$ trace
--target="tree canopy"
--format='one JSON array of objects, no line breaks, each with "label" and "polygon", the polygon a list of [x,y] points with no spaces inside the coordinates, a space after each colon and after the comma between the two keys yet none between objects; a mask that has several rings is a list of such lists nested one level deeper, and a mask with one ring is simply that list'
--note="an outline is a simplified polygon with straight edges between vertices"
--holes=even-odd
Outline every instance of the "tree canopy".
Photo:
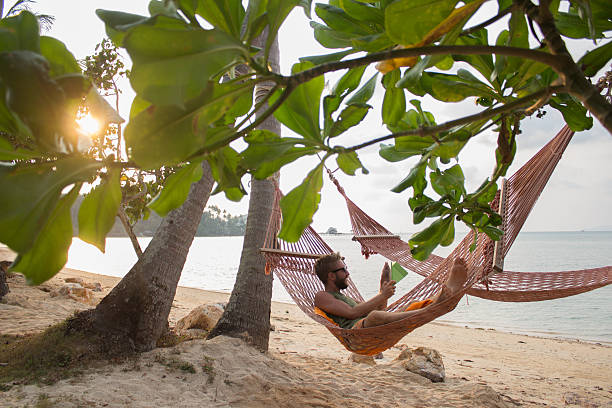
[{"label": "tree canopy", "polygon": [[[74,57],[59,40],[41,35],[36,17],[27,11],[0,20],[0,166],[0,185],[7,194],[0,205],[0,240],[19,254],[11,269],[24,273],[30,282],[39,283],[53,276],[65,263],[71,235],[70,209],[83,183],[96,183],[95,194],[88,195],[83,207],[97,210],[79,218],[79,231],[87,231],[85,239],[102,247],[120,203],[120,170],[130,168],[148,170],[178,166],[150,207],[163,216],[184,201],[190,185],[201,177],[201,161],[207,160],[220,191],[232,200],[240,200],[246,193],[241,177],[248,173],[261,180],[304,156],[321,154],[321,160],[281,202],[284,223],[278,237],[290,241],[297,240],[319,206],[324,165],[333,160],[345,174],[367,173],[359,158],[360,149],[380,143],[380,158],[394,163],[415,156],[421,158],[392,191],[413,190],[409,203],[415,224],[434,217],[435,222],[409,239],[414,257],[424,259],[439,245],[449,245],[454,239],[455,221],[461,221],[474,230],[499,240],[501,217],[488,206],[497,191],[497,179],[505,174],[514,157],[521,120],[546,106],[560,111],[568,124],[575,132],[591,128],[594,116],[612,134],[612,106],[589,79],[610,61],[612,43],[605,37],[612,29],[612,5],[606,0],[561,1],[497,0],[332,0],[314,5],[313,35],[330,53],[300,58],[288,76],[271,72],[267,62],[270,47],[288,13],[301,6],[306,18],[313,18],[311,0],[251,0],[245,10],[241,0],[152,0],[149,17],[108,10],[96,10],[111,40],[129,53],[132,63],[129,79],[136,93],[124,135],[129,159],[112,156],[102,159],[88,156],[74,124],[75,113],[91,87]],[[475,191],[467,191],[461,163],[451,162],[472,138],[487,130],[497,133],[496,167]],[[381,121],[388,131],[352,146],[339,145],[337,137],[356,128],[372,110],[372,98],[377,88],[384,90]],[[474,113],[438,124],[434,113],[422,110],[420,98],[426,95],[447,103],[473,99]],[[288,138],[255,128],[271,114],[296,134]],[[575,62],[564,44],[567,39],[592,39],[590,50]],[[487,3],[497,3],[498,12],[471,26],[472,17]],[[259,103],[252,102],[255,85],[271,83],[268,95]],[[270,33],[260,58],[252,42],[265,28]],[[343,72],[331,89],[325,87],[325,74]],[[498,21],[507,27],[494,37],[487,28]],[[243,138],[247,147],[239,151],[230,143]],[[265,102],[270,106],[255,116]]]}]

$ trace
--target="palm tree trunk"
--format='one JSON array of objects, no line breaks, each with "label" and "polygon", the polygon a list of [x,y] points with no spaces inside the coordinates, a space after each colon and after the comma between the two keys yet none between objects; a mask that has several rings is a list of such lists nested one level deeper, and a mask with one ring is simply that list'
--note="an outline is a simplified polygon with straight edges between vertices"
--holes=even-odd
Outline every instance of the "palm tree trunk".
[{"label": "palm tree trunk", "polygon": [[[252,178],[247,222],[240,263],[235,284],[227,306],[220,320],[209,334],[208,339],[221,335],[243,338],[259,349],[264,351],[268,349],[272,287],[272,275],[265,275],[265,260],[259,249],[263,246],[271,213],[274,203],[275,182],[273,178],[258,180]],[[271,48],[269,62],[274,72],[279,72],[279,51],[277,38]],[[258,128],[269,130],[277,134],[281,132],[280,123],[271,115]],[[263,48],[267,37],[267,28],[262,35],[255,41],[255,45]],[[265,84],[261,89],[256,88],[255,95],[256,102],[264,96],[267,88]],[[263,112],[268,106],[261,107],[259,113]]]},{"label": "palm tree trunk", "polygon": [[87,327],[102,335],[106,340],[107,346],[118,350],[137,351],[147,351],[155,347],[157,340],[168,330],[168,317],[182,270],[214,182],[208,163],[203,161],[203,177],[192,185],[188,197],[182,206],[169,213],[163,220],[142,256],[115,288],[103,299],[95,309],[84,312],[77,318],[76,327]]}]

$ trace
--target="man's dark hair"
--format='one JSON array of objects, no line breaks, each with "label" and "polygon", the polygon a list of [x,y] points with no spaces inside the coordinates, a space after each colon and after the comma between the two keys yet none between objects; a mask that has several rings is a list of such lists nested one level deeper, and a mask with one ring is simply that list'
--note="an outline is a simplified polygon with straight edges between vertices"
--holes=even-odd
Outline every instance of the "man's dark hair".
[{"label": "man's dark hair", "polygon": [[338,261],[342,261],[344,258],[338,253],[333,253],[331,254],[325,255],[317,259],[314,265],[314,270],[317,275],[321,281],[325,284],[327,283],[329,268],[331,264]]}]

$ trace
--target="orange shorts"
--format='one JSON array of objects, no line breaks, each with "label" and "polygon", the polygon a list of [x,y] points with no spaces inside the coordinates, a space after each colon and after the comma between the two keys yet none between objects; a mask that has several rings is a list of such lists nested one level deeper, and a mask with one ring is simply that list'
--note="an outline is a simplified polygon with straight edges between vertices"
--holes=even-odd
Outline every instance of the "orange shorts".
[{"label": "orange shorts", "polygon": [[356,322],[351,328],[352,329],[357,329],[364,328],[365,317]]}]

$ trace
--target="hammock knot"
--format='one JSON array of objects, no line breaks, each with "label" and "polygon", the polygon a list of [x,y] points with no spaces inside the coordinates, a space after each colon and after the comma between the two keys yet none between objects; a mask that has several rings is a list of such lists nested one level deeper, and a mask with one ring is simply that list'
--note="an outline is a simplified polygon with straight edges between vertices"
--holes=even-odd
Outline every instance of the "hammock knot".
[{"label": "hammock knot", "polygon": [[336,187],[339,192],[342,196],[346,196],[344,188],[340,185],[339,181],[334,177],[332,172],[327,168],[326,169],[326,170],[330,179]]}]

